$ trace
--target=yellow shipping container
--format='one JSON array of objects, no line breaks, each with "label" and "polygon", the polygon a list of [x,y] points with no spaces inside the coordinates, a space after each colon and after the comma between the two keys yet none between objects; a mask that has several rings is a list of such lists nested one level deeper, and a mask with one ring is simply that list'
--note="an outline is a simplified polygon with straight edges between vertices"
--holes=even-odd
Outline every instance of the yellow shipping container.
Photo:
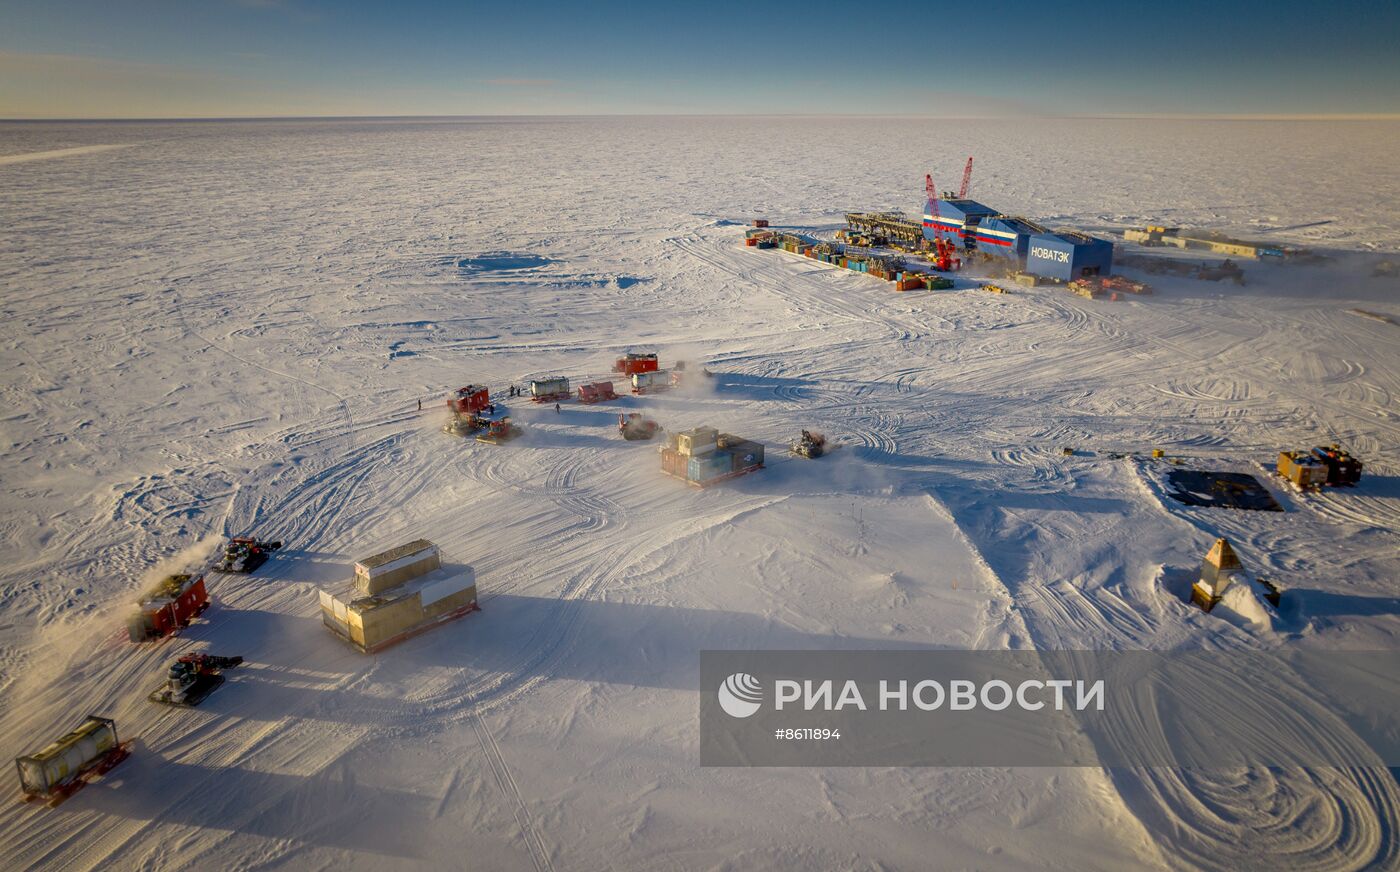
[{"label": "yellow shipping container", "polygon": [[[319,591],[323,622],[327,628],[362,652],[373,653],[439,623],[467,614],[477,609],[477,592],[473,569],[469,566],[443,566],[437,547],[426,540],[418,540],[356,564],[356,578],[336,588]],[[361,577],[361,570],[387,569],[384,574],[366,579]],[[408,578],[395,584],[384,584],[380,579],[412,573]],[[374,592],[365,591],[371,585]]]}]

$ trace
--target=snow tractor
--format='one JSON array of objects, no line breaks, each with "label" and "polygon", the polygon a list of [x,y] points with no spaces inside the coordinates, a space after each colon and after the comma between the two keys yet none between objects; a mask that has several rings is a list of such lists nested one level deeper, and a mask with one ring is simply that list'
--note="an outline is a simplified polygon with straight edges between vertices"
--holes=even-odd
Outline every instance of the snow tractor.
[{"label": "snow tractor", "polygon": [[523,432],[521,428],[513,424],[507,416],[485,422],[485,432],[480,433],[475,437],[477,441],[489,444],[500,445],[519,437]]},{"label": "snow tractor", "polygon": [[268,560],[272,551],[279,550],[283,544],[279,541],[264,541],[249,537],[236,537],[231,539],[225,547],[221,557],[214,569],[219,572],[249,574],[255,571]]},{"label": "snow tractor", "polygon": [[224,682],[223,670],[237,667],[243,663],[242,656],[228,657],[195,653],[180,656],[168,669],[166,682],[148,695],[149,700],[156,703],[182,707],[196,707]]},{"label": "snow tractor", "polygon": [[100,777],[126,759],[130,753],[130,742],[120,742],[112,719],[90,714],[81,725],[35,754],[15,758],[25,802],[45,802],[49,808],[54,808],[85,786],[92,779]]},{"label": "snow tractor", "polygon": [[208,607],[209,599],[203,575],[183,574],[170,575],[142,596],[138,603],[138,612],[127,620],[130,641],[139,642],[163,638],[177,633]]},{"label": "snow tractor", "polygon": [[625,440],[632,441],[643,441],[652,439],[662,428],[656,421],[645,418],[640,413],[629,413],[625,415],[619,415],[618,424],[618,430]]},{"label": "snow tractor", "polygon": [[819,457],[826,453],[826,447],[827,441],[824,435],[803,429],[799,439],[790,446],[790,452],[795,455],[810,459]]},{"label": "snow tractor", "polygon": [[470,436],[481,428],[475,415],[454,414],[442,428],[444,432],[454,436],[463,437]]}]

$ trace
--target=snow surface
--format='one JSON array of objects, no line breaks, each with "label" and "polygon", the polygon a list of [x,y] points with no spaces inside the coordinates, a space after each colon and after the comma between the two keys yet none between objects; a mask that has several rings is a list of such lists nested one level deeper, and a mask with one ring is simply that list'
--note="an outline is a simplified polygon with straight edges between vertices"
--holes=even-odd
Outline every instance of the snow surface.
[{"label": "snow surface", "polygon": [[[94,711],[115,717],[134,757],[58,809],[0,805],[0,868],[1057,869],[1358,869],[1396,866],[1400,789],[1386,769],[1200,772],[1075,769],[700,769],[697,764],[697,651],[708,648],[1091,648],[1393,647],[1400,624],[1400,326],[1348,313],[1357,308],[1400,320],[1396,280],[1370,277],[1371,257],[1400,251],[1395,123],[749,119],[483,119],[421,122],[0,125],[0,306],[0,445],[0,748],[29,753]],[[1102,233],[1152,220],[1334,250],[1327,266],[1248,265],[1245,288],[1162,277],[1154,297],[1091,302],[1054,289],[893,294],[887,284],[786,254],[743,248],[739,223],[755,217],[829,234],[845,209],[918,209],[924,171],[951,186],[966,154],[978,156],[972,196],[1012,213]],[[483,611],[370,658],[351,651],[320,626],[316,588],[350,577],[353,560],[420,536],[476,569]],[[445,393],[468,381],[503,388],[556,372],[586,384],[626,347],[651,348],[718,373],[681,391],[590,406],[508,403],[526,435],[501,448],[443,435]],[[124,613],[149,577],[212,555],[220,536],[249,533],[286,543],[255,576],[210,576],[214,608],[178,641],[138,648],[125,640]],[[671,430],[706,424],[768,443],[768,469],[700,493],[661,475],[653,446],[616,437],[617,413],[641,408]],[[1187,588],[1208,546],[1223,534],[1250,568],[1286,590],[1272,633],[1256,634],[1190,607]],[[1285,513],[1188,508],[1166,497],[1152,461],[1109,456],[1159,447],[1214,469],[1253,471],[1275,491]],[[1368,464],[1361,488],[1300,496],[1264,474],[1279,449],[1340,441]],[[173,712],[144,701],[177,651],[244,655],[248,660],[201,709]],[[806,426],[847,444],[825,459],[791,460],[781,449]]]}]

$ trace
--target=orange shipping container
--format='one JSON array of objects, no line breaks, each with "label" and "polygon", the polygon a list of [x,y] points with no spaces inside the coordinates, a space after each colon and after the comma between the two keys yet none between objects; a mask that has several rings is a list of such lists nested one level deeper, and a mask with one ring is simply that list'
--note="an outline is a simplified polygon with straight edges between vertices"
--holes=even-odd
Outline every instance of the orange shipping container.
[{"label": "orange shipping container", "polygon": [[663,472],[682,478],[686,478],[687,472],[688,457],[671,448],[662,448],[661,453],[661,464]]}]

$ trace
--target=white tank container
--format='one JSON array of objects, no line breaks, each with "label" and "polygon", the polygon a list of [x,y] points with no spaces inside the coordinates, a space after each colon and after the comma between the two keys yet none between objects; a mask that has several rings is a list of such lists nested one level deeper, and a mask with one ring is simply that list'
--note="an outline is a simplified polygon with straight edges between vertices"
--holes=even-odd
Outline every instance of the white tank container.
[{"label": "white tank container", "polygon": [[91,716],[79,728],[61,738],[37,754],[17,759],[21,782],[25,790],[32,793],[46,793],[74,777],[117,745],[115,726],[112,720]]},{"label": "white tank container", "polygon": [[530,389],[532,396],[537,397],[570,392],[570,384],[567,377],[549,377],[542,379],[530,381]]}]

